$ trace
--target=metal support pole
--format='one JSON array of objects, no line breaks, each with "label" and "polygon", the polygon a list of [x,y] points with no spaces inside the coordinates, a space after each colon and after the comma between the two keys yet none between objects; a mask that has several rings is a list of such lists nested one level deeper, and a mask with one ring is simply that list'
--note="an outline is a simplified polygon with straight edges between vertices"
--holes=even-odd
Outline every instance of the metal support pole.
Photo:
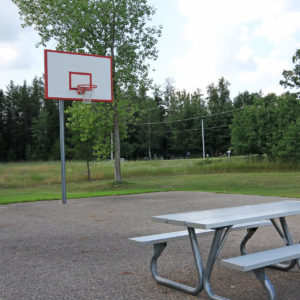
[{"label": "metal support pole", "polygon": [[66,199],[66,182],[65,163],[65,151],[64,132],[64,102],[63,100],[59,100],[59,112],[60,132],[60,143],[61,163],[61,169],[62,189],[62,203],[65,204],[66,204],[67,200]]},{"label": "metal support pole", "polygon": [[203,119],[201,119],[202,129],[202,142],[203,154],[203,158],[204,160],[206,155],[205,152],[205,146],[204,131],[204,124]]}]

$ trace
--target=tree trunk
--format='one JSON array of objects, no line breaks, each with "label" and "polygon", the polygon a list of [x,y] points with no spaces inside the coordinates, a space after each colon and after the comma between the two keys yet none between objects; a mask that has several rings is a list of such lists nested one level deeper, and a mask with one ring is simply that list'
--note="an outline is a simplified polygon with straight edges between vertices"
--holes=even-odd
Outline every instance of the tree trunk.
[{"label": "tree trunk", "polygon": [[115,1],[112,2],[113,8],[113,16],[111,25],[111,29],[112,39],[110,48],[111,50],[112,62],[112,66],[113,88],[114,102],[113,106],[114,112],[113,118],[114,134],[114,169],[115,181],[120,183],[122,180],[121,176],[120,153],[120,145],[119,124],[117,108],[117,90],[116,86],[117,84],[116,80],[115,59],[115,34],[116,18]]},{"label": "tree trunk", "polygon": [[120,140],[119,129],[118,114],[116,108],[116,106],[114,106],[114,117],[113,115],[114,126],[114,167],[115,181],[120,183],[122,181],[121,174],[120,155]]}]

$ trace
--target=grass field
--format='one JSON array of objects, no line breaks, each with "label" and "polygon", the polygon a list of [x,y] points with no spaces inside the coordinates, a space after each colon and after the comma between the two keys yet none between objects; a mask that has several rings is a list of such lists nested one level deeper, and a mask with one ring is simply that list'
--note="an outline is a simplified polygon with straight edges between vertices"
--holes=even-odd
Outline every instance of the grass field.
[{"label": "grass field", "polygon": [[[73,198],[124,194],[154,192],[158,191],[191,190],[230,193],[292,197],[300,197],[300,166],[276,163],[265,161],[260,162],[255,159],[236,157],[229,160],[227,158],[209,159],[164,160],[152,161],[122,162],[122,174],[123,180],[122,184],[116,184],[113,180],[113,165],[112,161],[91,163],[91,180],[87,181],[86,166],[85,162],[66,162],[67,189],[67,198]],[[61,189],[60,162],[34,162],[32,163],[14,163],[0,164],[0,204],[61,198]]]}]

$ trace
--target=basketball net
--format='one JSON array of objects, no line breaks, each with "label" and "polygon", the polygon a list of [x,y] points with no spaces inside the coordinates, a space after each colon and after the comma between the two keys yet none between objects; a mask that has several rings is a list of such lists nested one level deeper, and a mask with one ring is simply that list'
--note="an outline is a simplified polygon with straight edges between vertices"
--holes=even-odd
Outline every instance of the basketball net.
[{"label": "basketball net", "polygon": [[82,95],[82,102],[86,104],[91,104],[92,100],[93,92],[94,94],[94,89],[97,88],[97,85],[89,84],[81,84],[77,86],[77,93]]}]

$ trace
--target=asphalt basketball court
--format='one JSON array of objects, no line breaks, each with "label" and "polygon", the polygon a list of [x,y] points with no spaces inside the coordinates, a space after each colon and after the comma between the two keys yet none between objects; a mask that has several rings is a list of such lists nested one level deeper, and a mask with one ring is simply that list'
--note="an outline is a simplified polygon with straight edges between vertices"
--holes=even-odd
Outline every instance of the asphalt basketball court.
[{"label": "asphalt basketball court", "polygon": [[[68,199],[67,205],[57,201],[47,201],[6,205],[0,206],[0,299],[5,300],[28,299],[115,299],[208,299],[204,292],[197,296],[190,296],[157,284],[152,278],[149,265],[152,254],[152,246],[139,246],[127,240],[131,237],[179,230],[183,228],[151,221],[150,217],[156,215],[189,211],[286,200],[300,200],[288,198],[219,194],[196,192],[168,192],[148,194],[79,199]],[[230,233],[221,253],[211,278],[212,286],[216,294],[233,299],[267,299],[264,289],[252,273],[243,273],[222,267],[218,264],[220,259],[239,255],[239,243],[243,237],[243,232],[239,231]],[[159,262],[159,272],[166,277],[188,284],[195,282],[195,273],[191,250],[187,239],[169,243]],[[300,270],[295,268],[288,272],[268,269],[267,274],[274,285],[279,299],[299,299],[300,285]],[[273,227],[269,226],[258,230],[247,246],[249,252],[282,246],[283,242]],[[300,218],[296,216],[287,218],[294,241],[298,242],[300,238]],[[213,236],[203,236],[198,239],[201,254],[205,263]]]}]

